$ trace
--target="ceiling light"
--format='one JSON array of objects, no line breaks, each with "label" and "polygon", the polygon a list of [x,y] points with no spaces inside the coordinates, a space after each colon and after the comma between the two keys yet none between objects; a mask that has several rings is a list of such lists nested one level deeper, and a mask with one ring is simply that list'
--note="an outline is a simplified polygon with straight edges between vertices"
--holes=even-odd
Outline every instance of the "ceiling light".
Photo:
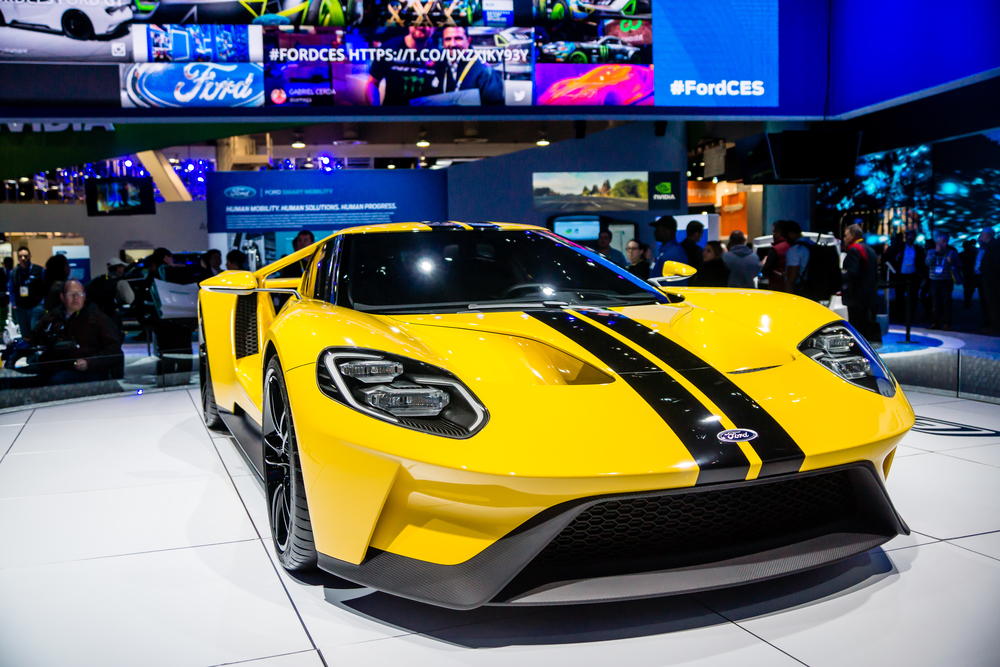
[{"label": "ceiling light", "polygon": [[702,181],[703,179],[703,177],[699,176],[700,177],[696,177],[697,182],[698,181]]},{"label": "ceiling light", "polygon": [[390,163],[387,167],[389,169],[395,169],[396,167],[394,163]]},{"label": "ceiling light", "polygon": [[712,182],[714,183],[718,183],[718,179],[717,177],[713,177]]},{"label": "ceiling light", "polygon": [[301,149],[305,148],[306,144],[302,141],[300,139],[296,139],[291,145],[292,148]]},{"label": "ceiling light", "polygon": [[21,177],[19,180],[19,182],[24,183],[29,182],[30,179],[27,177]]},{"label": "ceiling light", "polygon": [[417,147],[425,148],[430,146],[430,142],[425,139],[426,138],[421,138],[416,144]]},{"label": "ceiling light", "polygon": [[690,177],[692,174],[691,170],[686,172],[687,177]]},{"label": "ceiling light", "polygon": [[540,132],[540,138],[535,144],[542,147],[547,146],[551,143],[547,139],[546,132]]},{"label": "ceiling light", "polygon": [[179,160],[176,158],[170,158],[169,161],[170,163],[175,164],[179,163]]}]

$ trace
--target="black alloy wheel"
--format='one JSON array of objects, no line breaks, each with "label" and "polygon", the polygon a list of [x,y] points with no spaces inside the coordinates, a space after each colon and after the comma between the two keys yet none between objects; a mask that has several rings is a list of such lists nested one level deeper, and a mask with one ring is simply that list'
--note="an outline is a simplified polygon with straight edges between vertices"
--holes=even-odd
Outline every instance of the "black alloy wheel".
[{"label": "black alloy wheel", "polygon": [[93,26],[90,20],[82,11],[76,10],[69,10],[63,15],[61,23],[64,32],[69,38],[80,40],[88,40],[94,38],[94,31]]},{"label": "black alloy wheel", "polygon": [[317,560],[301,469],[299,465],[296,436],[280,364],[276,356],[269,361],[265,372],[263,416],[263,450],[265,483],[270,529],[279,561],[287,571],[302,571],[314,568]]}]

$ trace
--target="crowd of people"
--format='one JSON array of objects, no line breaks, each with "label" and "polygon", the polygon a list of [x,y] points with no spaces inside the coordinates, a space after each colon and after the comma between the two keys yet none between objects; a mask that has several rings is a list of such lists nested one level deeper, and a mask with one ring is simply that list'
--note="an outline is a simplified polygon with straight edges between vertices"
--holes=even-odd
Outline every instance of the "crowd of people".
[{"label": "crowd of people", "polygon": [[686,226],[684,239],[678,240],[678,221],[672,216],[661,216],[651,223],[658,246],[656,251],[636,238],[627,242],[624,255],[611,246],[612,234],[606,229],[601,231],[596,250],[640,279],[662,276],[665,262],[676,262],[692,266],[698,273],[680,284],[702,287],[761,288],[791,293],[825,303],[839,293],[848,313],[848,321],[871,342],[881,342],[881,330],[878,321],[881,288],[895,291],[895,309],[901,322],[905,313],[915,318],[915,302],[919,299],[932,329],[950,329],[952,325],[952,294],[955,284],[964,285],[964,308],[971,309],[977,289],[982,311],[982,332],[1000,334],[1000,243],[991,227],[983,230],[977,239],[964,242],[962,254],[949,245],[949,235],[939,232],[925,247],[916,243],[917,233],[914,229],[902,234],[881,255],[865,241],[865,233],[860,223],[846,226],[841,245],[842,257],[833,243],[819,243],[804,235],[798,223],[789,219],[774,222],[771,243],[760,255],[742,231],[733,231],[725,243],[713,240],[701,245],[705,225],[695,219]]},{"label": "crowd of people", "polygon": [[[154,279],[184,284],[199,282],[222,271],[222,254],[217,250],[210,250],[182,266],[175,263],[173,254],[168,248],[159,248],[137,264],[134,273],[126,280],[125,272],[129,265],[118,256],[106,261],[106,271],[85,284],[71,275],[71,268],[65,254],[54,254],[41,266],[34,263],[29,247],[20,247],[16,253],[17,263],[7,257],[0,272],[0,322],[6,324],[9,317],[16,326],[21,340],[7,349],[5,360],[16,350],[31,362],[26,366],[19,366],[23,373],[34,375],[45,385],[98,381],[123,377],[124,370],[123,344],[125,337],[123,309],[129,309],[129,316],[139,322],[137,330],[156,319],[155,307],[150,305],[150,293]],[[234,250],[227,259],[226,269],[245,268],[246,256]],[[188,327],[178,337],[189,349],[191,331]]]}]

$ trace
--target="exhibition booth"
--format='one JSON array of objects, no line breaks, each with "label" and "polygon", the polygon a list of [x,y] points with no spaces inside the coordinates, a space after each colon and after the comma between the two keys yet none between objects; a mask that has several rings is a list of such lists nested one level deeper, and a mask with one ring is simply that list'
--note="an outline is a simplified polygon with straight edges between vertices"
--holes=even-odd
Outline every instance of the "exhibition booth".
[{"label": "exhibition booth", "polygon": [[588,664],[689,665],[996,665],[1000,559],[1000,112],[999,6],[969,0],[948,9],[888,1],[410,0],[0,2],[0,260],[0,667],[61,664],[304,667],[338,664]]}]

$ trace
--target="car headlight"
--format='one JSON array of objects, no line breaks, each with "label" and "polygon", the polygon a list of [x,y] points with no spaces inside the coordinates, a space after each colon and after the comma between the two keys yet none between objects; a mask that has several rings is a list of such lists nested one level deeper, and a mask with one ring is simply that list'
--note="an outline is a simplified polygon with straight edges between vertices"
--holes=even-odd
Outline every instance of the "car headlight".
[{"label": "car headlight", "polygon": [[826,367],[838,376],[851,383],[890,398],[896,394],[895,381],[885,365],[863,337],[847,322],[837,322],[824,327],[805,339],[798,347],[799,351]]},{"label": "car headlight", "polygon": [[464,438],[473,435],[483,428],[488,420],[488,411],[468,388],[451,373],[441,368],[412,359],[379,351],[354,348],[328,348],[320,354],[317,365],[317,382],[322,392],[330,398],[348,407],[373,417],[407,428],[445,437]]}]

